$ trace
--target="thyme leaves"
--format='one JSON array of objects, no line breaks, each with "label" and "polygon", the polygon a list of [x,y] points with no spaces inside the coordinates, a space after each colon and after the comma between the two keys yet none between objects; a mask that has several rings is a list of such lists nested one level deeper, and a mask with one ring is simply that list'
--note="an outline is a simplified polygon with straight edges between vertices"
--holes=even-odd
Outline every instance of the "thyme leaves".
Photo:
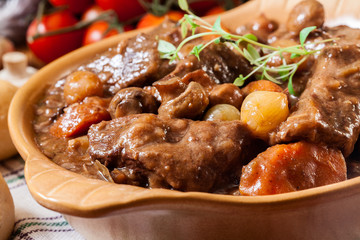
[{"label": "thyme leaves", "polygon": [[[194,46],[190,54],[195,55],[200,61],[200,52],[212,43],[219,44],[227,44],[231,46],[241,54],[245,58],[246,58],[253,67],[253,71],[245,76],[240,75],[232,82],[237,86],[243,86],[246,80],[250,77],[256,74],[260,74],[261,78],[266,79],[278,84],[282,84],[287,81],[289,93],[296,96],[292,83],[294,75],[301,64],[305,62],[309,56],[320,50],[308,50],[306,40],[311,32],[315,30],[315,26],[304,28],[299,35],[299,40],[300,44],[283,48],[267,45],[259,42],[254,34],[238,35],[227,32],[222,26],[220,17],[217,18],[214,24],[210,24],[190,11],[186,0],[179,0],[178,3],[181,9],[187,13],[179,22],[183,41],[176,47],[170,43],[160,40],[158,46],[161,57],[174,61],[179,58],[178,53],[185,44],[195,39],[207,36],[214,36],[208,42]],[[282,60],[282,65],[278,66],[269,66],[268,63],[274,56],[280,56]],[[289,59],[300,58],[300,60],[289,63],[282,57],[284,53],[291,54]],[[310,43],[315,44],[333,41],[333,39],[328,39]],[[262,55],[259,50],[262,50]]]}]

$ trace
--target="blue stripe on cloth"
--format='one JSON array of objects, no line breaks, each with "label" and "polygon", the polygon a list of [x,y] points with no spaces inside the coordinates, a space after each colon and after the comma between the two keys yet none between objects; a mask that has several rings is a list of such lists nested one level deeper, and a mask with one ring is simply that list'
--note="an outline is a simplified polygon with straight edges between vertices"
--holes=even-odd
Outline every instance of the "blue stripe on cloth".
[{"label": "blue stripe on cloth", "polygon": [[37,229],[27,232],[22,232],[18,235],[16,236],[20,239],[32,240],[36,238],[33,238],[29,235],[39,232],[72,232],[75,230],[73,229]]},{"label": "blue stripe on cloth", "polygon": [[14,225],[16,226],[19,223],[23,221],[32,220],[54,220],[63,219],[63,216],[61,215],[56,215],[58,216],[50,217],[45,217],[39,218],[41,217],[35,217],[23,218],[16,221]]}]

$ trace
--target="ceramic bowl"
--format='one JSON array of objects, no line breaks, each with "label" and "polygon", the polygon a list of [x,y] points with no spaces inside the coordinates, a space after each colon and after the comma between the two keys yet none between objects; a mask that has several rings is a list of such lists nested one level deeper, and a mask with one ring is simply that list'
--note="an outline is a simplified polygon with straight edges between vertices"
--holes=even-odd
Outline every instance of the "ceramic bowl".
[{"label": "ceramic bowl", "polygon": [[[33,107],[43,93],[47,82],[57,80],[97,53],[102,52],[122,39],[134,36],[138,32],[129,32],[73,52],[48,65],[35,74],[25,86],[18,91],[10,107],[9,124],[15,145],[26,162],[25,169],[25,177],[32,196],[43,206],[62,213],[73,227],[87,239],[291,239],[360,239],[360,177],[335,184],[297,192],[268,196],[257,196],[253,197],[220,195],[195,192],[183,192],[161,189],[146,189],[133,186],[109,183],[98,180],[89,179],[60,167],[43,155],[36,145],[32,127]],[[263,11],[269,18],[282,22],[286,21],[288,13],[298,1],[274,0],[253,0],[221,16],[223,21],[230,29],[242,24]],[[327,19],[348,15],[356,17],[360,9],[360,1],[323,0]]]}]

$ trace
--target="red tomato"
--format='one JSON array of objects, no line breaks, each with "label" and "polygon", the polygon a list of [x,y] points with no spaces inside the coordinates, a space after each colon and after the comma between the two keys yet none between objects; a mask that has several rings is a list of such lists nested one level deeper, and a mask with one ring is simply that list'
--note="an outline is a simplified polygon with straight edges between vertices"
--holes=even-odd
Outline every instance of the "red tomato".
[{"label": "red tomato", "polygon": [[81,13],[85,11],[93,2],[93,0],[49,0],[49,1],[54,7],[67,5],[68,6],[70,11],[74,13]]},{"label": "red tomato", "polygon": [[197,15],[202,16],[208,11],[212,8],[213,8],[219,5],[217,0],[204,0],[200,1],[197,1],[189,4],[190,9],[192,9]]},{"label": "red tomato", "polygon": [[[98,21],[89,26],[89,27],[86,31],[83,40],[83,45],[87,45],[101,40],[108,37],[116,35],[121,32],[119,30],[114,28],[109,31],[108,32],[109,27],[109,23],[105,21]],[[130,25],[126,25],[125,27],[124,25],[124,31],[128,31],[133,29],[134,28]],[[103,34],[107,31],[106,35]]]},{"label": "red tomato", "polygon": [[[83,34],[83,30],[78,30],[70,32],[46,37],[42,37],[35,40],[29,43],[29,37],[34,36],[36,33],[37,19],[36,21],[36,17],[31,23],[27,31],[28,44],[33,53],[41,60],[47,63],[81,46],[81,43]],[[62,28],[72,26],[77,23],[77,20],[68,10],[53,13],[43,16],[38,26],[38,33],[44,33],[55,30],[58,30]]]},{"label": "red tomato", "polygon": [[138,1],[139,0],[96,0],[97,5],[98,5],[105,10],[112,9],[116,12],[120,21],[125,21],[136,18],[137,17],[146,12],[145,11],[145,10]]},{"label": "red tomato", "polygon": [[172,20],[175,21],[179,21],[184,15],[184,13],[179,11],[169,11],[168,13],[163,16],[156,16],[150,13],[145,14],[140,20],[137,25],[137,29],[144,28],[152,26],[156,26],[160,24],[164,21],[165,17],[167,17]]},{"label": "red tomato", "polygon": [[81,20],[85,21],[89,21],[95,19],[97,17],[104,11],[100,6],[96,5],[93,5],[87,9],[83,14],[81,18]]}]

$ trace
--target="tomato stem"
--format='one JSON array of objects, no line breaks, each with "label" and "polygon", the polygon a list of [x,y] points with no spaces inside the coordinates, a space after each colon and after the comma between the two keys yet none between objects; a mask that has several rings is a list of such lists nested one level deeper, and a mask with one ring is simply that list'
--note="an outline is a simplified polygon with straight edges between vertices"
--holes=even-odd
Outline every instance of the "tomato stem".
[{"label": "tomato stem", "polygon": [[[109,22],[113,22],[117,21],[117,17],[116,13],[112,10],[107,10],[102,13],[97,17],[95,19],[84,21],[80,21],[74,25],[51,31],[49,31],[45,33],[40,33],[38,32],[38,28],[40,22],[37,18],[37,32],[33,36],[29,36],[27,40],[30,44],[31,43],[37,39],[44,37],[52,36],[66,33],[74,31],[79,30],[88,26],[97,21],[102,20],[108,20]],[[42,15],[41,13],[40,18],[41,20]],[[37,11],[40,12],[40,11],[41,10]],[[41,8],[40,6],[39,9]]]},{"label": "tomato stem", "polygon": [[44,0],[42,0],[39,4],[36,17],[36,33],[38,33],[38,31],[41,20],[43,17],[45,9],[46,1]]}]

